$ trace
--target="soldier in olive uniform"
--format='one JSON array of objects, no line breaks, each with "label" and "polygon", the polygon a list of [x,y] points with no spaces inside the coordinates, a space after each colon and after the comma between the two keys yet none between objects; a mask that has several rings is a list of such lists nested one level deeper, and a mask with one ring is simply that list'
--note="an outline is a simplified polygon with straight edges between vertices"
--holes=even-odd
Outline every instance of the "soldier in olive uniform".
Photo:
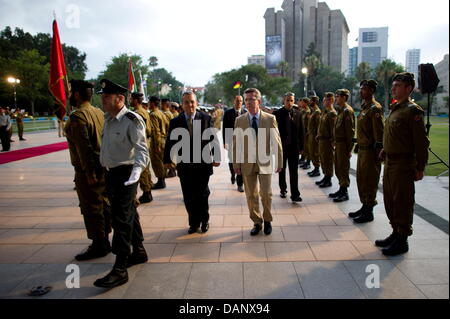
[{"label": "soldier in olive uniform", "polygon": [[304,150],[299,160],[299,167],[303,166],[307,160],[306,155],[306,139],[305,134],[306,136],[305,120],[307,109],[307,104],[303,99],[299,99],[298,102],[298,108],[297,108],[300,112],[301,116],[301,120],[303,128],[303,140]]},{"label": "soldier in olive uniform", "polygon": [[20,141],[24,141],[26,140],[23,136],[24,129],[24,125],[23,121],[24,115],[20,110],[18,107],[15,111],[14,116],[18,129],[18,133],[19,139]]},{"label": "soldier in olive uniform", "polygon": [[305,97],[300,100],[299,105],[301,110],[303,110],[302,122],[304,130],[304,162],[299,166],[302,168],[306,170],[306,169],[310,169],[311,158],[310,153],[308,139],[308,125],[311,114],[311,110],[309,106],[311,104],[311,100],[309,98]]},{"label": "soldier in olive uniform", "polygon": [[349,213],[349,217],[354,219],[354,223],[364,223],[373,221],[374,217],[373,212],[373,207],[377,205],[376,196],[380,177],[381,167],[381,162],[378,157],[383,144],[384,119],[382,106],[373,98],[377,88],[377,82],[374,80],[363,80],[360,84],[360,95],[362,100],[361,111],[358,117],[357,124],[357,145],[354,151],[358,153],[357,164],[357,184],[359,196],[362,206],[357,212]]},{"label": "soldier in olive uniform", "polygon": [[385,160],[383,183],[383,190],[385,207],[393,232],[388,238],[374,242],[379,247],[383,247],[382,251],[384,255],[393,256],[404,253],[409,250],[407,238],[413,234],[412,226],[413,222],[414,196],[415,191],[414,182],[422,180],[424,176],[424,172],[428,159],[428,153],[429,141],[426,135],[424,120],[424,110],[410,99],[410,95],[415,87],[414,75],[406,72],[397,74],[393,77],[392,92],[393,98],[397,101],[390,106],[390,114],[386,120],[383,141],[383,149],[380,153],[380,157]]},{"label": "soldier in olive uniform", "polygon": [[[171,101],[168,99],[162,99],[161,102],[161,109],[164,114],[167,118],[168,122],[167,123],[166,132],[170,131],[169,130],[169,125],[170,121],[174,118],[174,114],[171,111]],[[166,172],[166,177],[169,178],[176,177],[176,166],[174,163],[168,170],[168,172]]]},{"label": "soldier in olive uniform", "polygon": [[312,177],[316,177],[320,176],[320,165],[319,144],[316,139],[317,134],[321,115],[321,111],[318,105],[319,101],[319,98],[314,91],[311,91],[309,97],[311,101],[310,107],[311,111],[311,114],[308,120],[308,151],[312,162],[314,167],[314,171],[308,172],[308,176]]},{"label": "soldier in olive uniform", "polygon": [[[131,94],[131,105],[134,109],[134,112],[141,116],[146,126],[146,135],[148,147],[150,149],[151,127],[149,113],[143,108],[142,104],[143,98],[143,94],[135,92]],[[151,173],[148,165],[143,171],[139,180],[139,184],[143,192],[142,196],[138,198],[140,204],[147,203],[153,201],[151,190],[153,185],[151,177]]]},{"label": "soldier in olive uniform", "polygon": [[167,133],[167,130],[169,123],[167,116],[159,109],[159,103],[160,101],[158,97],[153,96],[149,98],[150,120],[152,129],[152,133],[150,147],[150,152],[152,167],[155,174],[158,179],[157,183],[151,188],[155,190],[166,188],[165,180],[166,176],[166,170],[163,163],[164,150],[165,146],[165,141]]},{"label": "soldier in olive uniform", "polygon": [[336,91],[336,101],[338,114],[334,129],[334,141],[335,151],[334,155],[335,173],[339,181],[339,190],[335,193],[330,194],[329,197],[333,198],[335,203],[349,200],[348,192],[347,190],[350,184],[349,169],[350,171],[350,159],[352,155],[353,142],[355,131],[355,117],[353,108],[347,103],[350,93],[347,89],[341,89]]},{"label": "soldier in olive uniform", "polygon": [[318,132],[316,138],[319,144],[320,162],[322,166],[322,170],[324,175],[324,178],[316,183],[321,189],[333,186],[331,181],[333,174],[333,152],[334,130],[337,114],[333,106],[335,99],[333,93],[329,92],[325,94],[324,103],[324,109],[321,115],[319,123]]},{"label": "soldier in olive uniform", "polygon": [[80,80],[71,80],[71,94],[69,98],[70,103],[75,109],[70,115],[65,128],[66,137],[68,141],[71,160],[75,170],[75,185],[80,204],[81,213],[83,216],[88,238],[92,240],[92,245],[83,253],[76,255],[75,260],[88,260],[105,256],[112,251],[108,236],[111,231],[111,215],[109,202],[107,198],[104,169],[101,165],[99,159],[101,143],[101,136],[104,123],[104,112],[90,104],[93,92],[93,84]]},{"label": "soldier in olive uniform", "polygon": [[170,110],[173,116],[173,118],[177,117],[179,114],[179,104],[175,102],[172,102],[170,108]]}]

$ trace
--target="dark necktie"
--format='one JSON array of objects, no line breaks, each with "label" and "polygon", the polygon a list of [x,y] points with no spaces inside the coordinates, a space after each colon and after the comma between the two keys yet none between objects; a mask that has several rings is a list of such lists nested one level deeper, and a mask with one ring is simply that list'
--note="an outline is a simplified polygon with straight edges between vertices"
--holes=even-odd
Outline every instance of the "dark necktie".
[{"label": "dark necktie", "polygon": [[256,116],[253,116],[252,123],[252,127],[255,131],[256,135],[258,135],[258,126]]},{"label": "dark necktie", "polygon": [[191,136],[192,136],[193,130],[192,116],[188,116],[188,127],[190,135]]}]

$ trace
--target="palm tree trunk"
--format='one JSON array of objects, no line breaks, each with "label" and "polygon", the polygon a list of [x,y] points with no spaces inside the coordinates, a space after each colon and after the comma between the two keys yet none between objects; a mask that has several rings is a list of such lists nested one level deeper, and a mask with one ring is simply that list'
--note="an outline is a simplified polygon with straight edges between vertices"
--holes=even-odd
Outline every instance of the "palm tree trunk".
[{"label": "palm tree trunk", "polygon": [[384,114],[387,111],[385,110],[389,110],[390,103],[389,102],[389,84],[386,76],[385,79],[384,83],[385,91],[385,103],[383,109]]}]

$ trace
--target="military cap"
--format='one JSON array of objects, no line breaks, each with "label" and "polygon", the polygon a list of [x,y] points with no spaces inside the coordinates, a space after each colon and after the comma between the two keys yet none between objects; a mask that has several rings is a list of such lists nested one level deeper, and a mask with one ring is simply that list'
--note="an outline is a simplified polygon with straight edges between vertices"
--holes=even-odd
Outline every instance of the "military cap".
[{"label": "military cap", "polygon": [[396,81],[404,82],[413,87],[415,87],[415,80],[414,75],[413,73],[405,72],[401,72],[403,73],[398,73],[394,76],[393,81],[393,82]]},{"label": "military cap", "polygon": [[338,89],[335,94],[341,96],[345,96],[349,97],[350,95],[350,94],[349,90],[345,89]]},{"label": "military cap", "polygon": [[164,98],[162,99],[161,100],[162,103],[170,102],[170,99]]},{"label": "military cap", "polygon": [[309,104],[311,101],[308,97],[305,97],[301,98],[301,102],[302,101],[306,103]]},{"label": "military cap", "polygon": [[91,89],[95,86],[91,83],[83,80],[77,80],[73,79],[69,81],[70,85],[70,90],[73,92],[78,92],[85,89],[89,88]]},{"label": "military cap", "polygon": [[335,94],[331,92],[326,92],[325,95],[326,98],[330,98],[335,96]]},{"label": "military cap", "polygon": [[131,95],[132,98],[134,99],[143,98],[144,96],[144,94],[142,93],[137,92],[133,92]]},{"label": "military cap", "polygon": [[311,91],[308,91],[308,96],[309,98],[314,97],[319,97],[315,94],[317,93],[313,90],[309,90]]},{"label": "military cap", "polygon": [[180,105],[176,102],[171,102],[171,106],[174,107],[178,108],[179,106]]},{"label": "military cap", "polygon": [[369,80],[364,80],[360,82],[360,87],[366,86],[374,90],[375,92],[376,90],[378,85],[377,81],[371,79]]},{"label": "military cap", "polygon": [[101,94],[101,93],[112,94],[118,94],[125,95],[128,91],[127,89],[107,79],[103,79],[100,81],[101,89],[98,93]]},{"label": "military cap", "polygon": [[158,103],[160,102],[160,99],[156,96],[152,96],[149,98],[149,102],[153,102]]}]

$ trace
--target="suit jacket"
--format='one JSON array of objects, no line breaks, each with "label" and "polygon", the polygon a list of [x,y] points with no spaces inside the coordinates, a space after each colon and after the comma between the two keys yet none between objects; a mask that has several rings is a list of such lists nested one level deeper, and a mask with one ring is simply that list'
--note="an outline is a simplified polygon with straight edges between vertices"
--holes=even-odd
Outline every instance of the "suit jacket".
[{"label": "suit jacket", "polygon": [[[183,161],[183,151],[186,151],[187,145],[188,144],[183,144],[186,148],[182,148],[178,151],[177,155],[180,160],[177,164],[177,168],[179,176],[191,173],[195,171],[196,173],[212,175],[213,173],[213,169],[212,162],[214,162],[214,153],[217,159],[215,162],[220,162],[220,146],[216,134],[207,140],[201,140],[199,144],[201,145],[200,150],[196,149],[194,155],[194,137],[189,135],[189,131],[187,121],[184,112],[170,121],[168,134],[167,135],[164,154],[164,164],[171,164],[172,160],[170,157],[170,153],[173,146],[182,140],[182,136],[179,136],[175,139],[171,139],[171,135],[174,130],[178,128],[183,128],[189,137],[189,147],[188,147],[190,154],[188,162]],[[194,120],[194,131],[196,124],[200,124],[201,131],[200,139],[205,130],[213,128],[212,117],[198,110],[197,109]],[[204,153],[208,154],[206,159],[201,155]],[[199,160],[194,163],[195,158],[196,156]]]},{"label": "suit jacket", "polygon": [[[289,111],[284,107],[277,110],[272,114],[276,117],[278,123],[283,149],[285,152],[289,150],[298,153],[304,150],[304,133],[302,121],[301,116],[301,112],[293,108],[291,111],[292,113],[292,117]],[[291,131],[290,138],[288,135],[288,125],[291,125]]]},{"label": "suit jacket", "polygon": [[[282,169],[283,165],[283,150],[276,118],[272,115],[262,111],[261,110],[258,129],[258,135],[255,139],[255,134],[253,129],[250,124],[250,112],[238,117],[235,123],[235,135],[233,139],[233,165],[234,169],[240,169],[243,175],[249,175],[257,173],[262,174],[273,174],[275,169]],[[258,153],[262,137],[265,138],[265,152],[262,150],[263,157]],[[275,161],[264,158],[275,154]]]},{"label": "suit jacket", "polygon": [[[223,118],[223,125],[222,129],[223,141],[224,145],[227,144],[231,147],[232,147],[232,140],[226,140],[226,134],[225,136],[226,128],[230,129],[234,129],[235,121],[237,117],[236,115],[236,111],[233,107],[225,112]],[[246,113],[248,111],[242,108],[241,109],[241,115]]]}]

